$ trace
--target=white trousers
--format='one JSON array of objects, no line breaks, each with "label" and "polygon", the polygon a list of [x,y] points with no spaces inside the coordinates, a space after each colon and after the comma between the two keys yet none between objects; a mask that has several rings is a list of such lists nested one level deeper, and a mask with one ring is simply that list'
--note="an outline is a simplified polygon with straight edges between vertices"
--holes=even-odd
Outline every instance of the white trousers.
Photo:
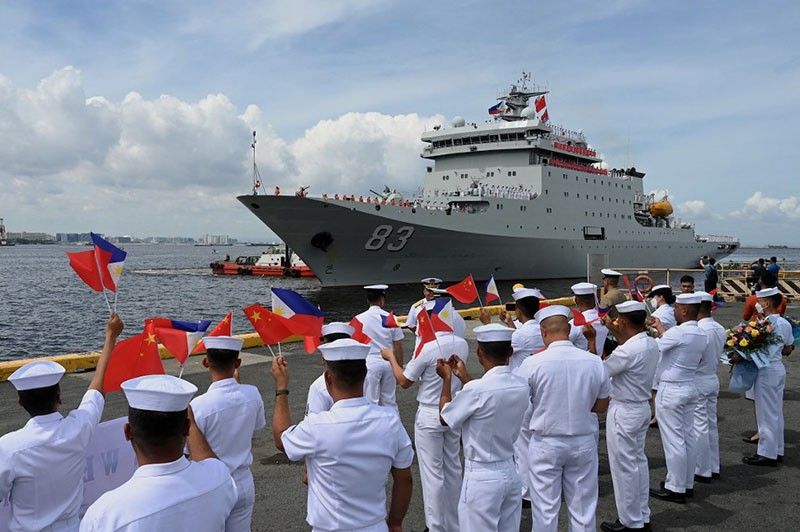
[{"label": "white trousers", "polygon": [[696,443],[696,457],[695,473],[708,478],[714,473],[719,473],[720,468],[719,461],[719,437],[717,421],[717,406],[719,390],[719,380],[716,374],[702,376],[695,379],[695,384],[698,391],[698,400],[694,415],[694,428]]},{"label": "white trousers", "polygon": [[238,499],[225,523],[225,532],[251,532],[252,515],[255,501],[255,491],[253,477],[249,469],[243,472],[237,471],[234,475],[234,480],[236,484],[238,495]]},{"label": "white trousers", "polygon": [[620,522],[626,527],[640,528],[650,521],[649,496],[649,474],[648,463],[645,451],[645,441],[650,419],[650,407],[648,402],[620,402],[612,400],[606,418],[606,439],[616,506]]},{"label": "white trousers", "polygon": [[756,417],[759,433],[758,454],[766,458],[775,459],[780,455],[784,455],[784,430],[783,397],[785,385],[785,368],[781,360],[777,360],[767,367],[759,369],[754,388]]},{"label": "white trousers", "polygon": [[367,374],[364,381],[364,396],[370,401],[378,405],[397,407],[396,400],[396,381],[392,371],[390,363],[382,359],[380,355],[369,355],[366,360],[367,370]]},{"label": "white trousers", "polygon": [[529,428],[530,420],[532,413],[532,407],[529,405],[522,422],[520,433],[514,444],[514,460],[516,464],[519,477],[522,483],[522,498],[529,501],[530,499],[529,474],[529,468],[528,461],[530,438],[531,433]]},{"label": "white trousers", "polygon": [[466,460],[464,467],[465,471],[458,508],[460,532],[519,532],[521,516],[521,483],[513,459],[501,462],[482,463]]},{"label": "white trousers", "polygon": [[666,382],[662,381],[659,385],[656,401],[656,413],[667,469],[665,487],[673,492],[684,493],[689,489],[693,489],[696,458],[696,440],[694,432],[694,413],[698,399],[698,394],[694,381],[682,382]]},{"label": "white trousers", "polygon": [[462,483],[462,469],[459,456],[460,440],[460,433],[440,424],[438,407],[420,406],[416,415],[414,440],[420,470],[426,525],[431,532],[457,532],[459,528],[458,506]]},{"label": "white trousers", "polygon": [[532,528],[533,532],[557,532],[562,490],[569,515],[569,528],[571,532],[586,531],[596,532],[596,511],[598,495],[598,461],[597,440],[595,434],[569,437],[549,437],[533,434],[530,441],[529,456],[530,486],[531,490]]}]

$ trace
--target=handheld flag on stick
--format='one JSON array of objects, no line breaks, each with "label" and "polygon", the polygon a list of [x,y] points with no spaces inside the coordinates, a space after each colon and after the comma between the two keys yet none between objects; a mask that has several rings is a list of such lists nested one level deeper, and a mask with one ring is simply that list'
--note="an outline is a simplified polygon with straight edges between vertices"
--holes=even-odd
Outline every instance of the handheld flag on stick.
[{"label": "handheld flag on stick", "polygon": [[[232,332],[232,312],[228,312],[228,313],[207,336],[231,336]],[[205,351],[206,349],[202,339],[196,346],[192,353],[199,353]]]},{"label": "handheld flag on stick", "polygon": [[70,265],[82,281],[94,291],[99,293],[103,291],[103,285],[98,265],[95,259],[95,254],[94,250],[77,252],[66,252]]},{"label": "handheld flag on stick", "polygon": [[486,297],[486,303],[488,304],[494,301],[500,301],[500,297],[498,289],[495,281],[492,275],[487,282],[485,287]]},{"label": "handheld flag on stick", "polygon": [[354,316],[348,324],[355,330],[351,338],[363,344],[368,344],[372,343],[372,339],[364,332],[363,327],[363,323]]},{"label": "handheld flag on stick", "polygon": [[102,277],[104,288],[116,293],[119,280],[122,274],[127,253],[95,233],[90,233],[94,246],[94,250]]},{"label": "handheld flag on stick", "polygon": [[267,345],[279,343],[294,334],[289,328],[286,319],[281,317],[258,304],[255,304],[243,309],[245,314],[264,343]]},{"label": "handheld flag on stick", "polygon": [[393,312],[389,312],[389,314],[385,316],[381,316],[382,326],[385,328],[399,328],[396,318]]},{"label": "handheld flag on stick", "polygon": [[286,320],[286,324],[290,331],[298,335],[320,337],[325,314],[317,307],[297,293],[288,289],[272,288],[272,312]]},{"label": "handheld flag on stick", "polygon": [[[195,323],[170,320],[163,318],[155,318],[148,321],[154,325],[156,335],[159,341],[175,359],[178,359],[181,369],[199,341],[202,339],[211,322],[208,320],[201,320]],[[170,326],[159,326],[167,324],[164,322],[170,322]]]},{"label": "handheld flag on stick", "polygon": [[414,358],[416,358],[420,353],[424,345],[432,341],[436,340],[436,337],[430,317],[424,307],[419,313],[417,317],[418,326],[417,331],[420,338],[420,341],[414,353]]},{"label": "handheld flag on stick", "polygon": [[146,323],[143,332],[117,343],[108,364],[102,389],[107,393],[121,390],[121,382],[140,376],[165,373],[159,353],[155,329],[152,323]]},{"label": "handheld flag on stick", "polygon": [[588,323],[583,313],[578,310],[574,308],[570,308],[573,315],[573,325],[580,327],[584,326]]},{"label": "handheld flag on stick", "polygon": [[451,300],[448,298],[440,298],[435,301],[434,305],[429,314],[431,324],[434,332],[454,332],[454,326],[453,313],[455,312]]},{"label": "handheld flag on stick", "polygon": [[472,275],[470,274],[465,279],[458,283],[446,288],[446,291],[454,298],[461,303],[468,304],[472,303],[477,299],[479,299],[479,295]]},{"label": "handheld flag on stick", "polygon": [[623,281],[627,288],[629,292],[631,299],[636,301],[643,302],[645,298],[641,293],[638,288],[634,291],[626,274],[622,276]]}]

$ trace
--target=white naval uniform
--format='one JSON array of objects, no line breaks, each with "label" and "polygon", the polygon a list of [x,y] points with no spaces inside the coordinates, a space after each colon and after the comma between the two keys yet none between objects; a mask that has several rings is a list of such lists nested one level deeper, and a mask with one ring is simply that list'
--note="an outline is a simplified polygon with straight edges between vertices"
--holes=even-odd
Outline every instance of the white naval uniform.
[{"label": "white naval uniform", "polygon": [[482,378],[468,382],[442,410],[441,417],[452,429],[461,430],[465,461],[465,472],[458,509],[460,532],[519,531],[521,516],[521,492],[522,486],[513,458],[514,446],[529,400],[528,384],[522,379],[513,375],[508,365],[491,368]]},{"label": "white naval uniform", "polygon": [[723,351],[727,335],[725,328],[718,323],[712,318],[708,317],[698,320],[698,327],[706,333],[708,339],[707,348],[703,355],[695,377],[695,384],[698,390],[699,399],[694,417],[694,428],[696,436],[696,450],[697,456],[695,474],[707,477],[720,472],[719,453],[719,437],[717,419],[717,405],[720,386],[717,374],[717,366]]},{"label": "white naval uniform", "polygon": [[[426,525],[431,532],[449,532],[458,530],[459,493],[462,483],[462,468],[459,454],[461,431],[441,425],[439,418],[439,402],[441,394],[442,380],[436,373],[437,358],[449,358],[453,353],[466,363],[469,351],[467,341],[451,333],[438,332],[437,337],[439,343],[429,342],[421,350],[419,355],[408,362],[403,373],[407,379],[418,383],[417,397],[418,407],[415,419],[414,440],[420,470]],[[450,392],[455,395],[461,388],[461,381],[453,377]],[[440,344],[443,352],[438,351]]]},{"label": "white naval uniform", "polygon": [[12,531],[36,531],[43,530],[62,532],[79,530],[79,510],[83,500],[83,480],[86,464],[85,452],[102,415],[104,404],[104,396],[96,390],[87,390],[78,408],[64,417],[57,412],[46,415],[32,417],[23,428],[0,437],[0,500],[10,495],[11,503],[11,517],[8,528]]},{"label": "white naval uniform", "polygon": [[[420,311],[424,308],[430,312],[436,304],[436,299],[432,300],[423,300],[412,306],[409,312],[406,323],[406,327],[418,327],[417,317]],[[466,334],[466,323],[462,316],[457,311],[452,314],[454,334],[459,337],[465,338]],[[415,330],[415,339],[414,352],[418,347],[421,340],[419,331]]]},{"label": "white naval uniform", "polygon": [[80,532],[145,532],[179,530],[195,532],[219,532],[225,529],[225,523],[237,501],[237,489],[226,465],[216,458],[193,462],[182,456],[174,462],[144,465],[137,468],[132,478],[121,486],[104,494],[89,507],[80,525]]},{"label": "white naval uniform", "polygon": [[662,337],[657,340],[661,353],[654,381],[657,385],[658,391],[656,398],[656,413],[667,469],[665,488],[677,493],[685,493],[687,489],[693,488],[696,457],[696,436],[694,430],[694,414],[698,400],[698,394],[694,379],[708,341],[705,332],[698,327],[696,321],[688,321],[666,331]]},{"label": "white naval uniform", "polygon": [[667,330],[678,325],[674,314],[674,307],[671,305],[665,303],[653,311],[651,315],[654,318],[658,318]]},{"label": "white naval uniform", "polygon": [[781,316],[773,314],[766,317],[774,326],[776,334],[782,339],[782,343],[768,346],[770,365],[759,369],[753,390],[754,394],[757,424],[759,433],[758,454],[767,458],[774,459],[784,454],[784,428],[783,397],[786,371],[782,359],[782,349],[786,346],[792,346],[794,341],[791,324]]},{"label": "white naval uniform", "polygon": [[545,346],[542,339],[540,326],[536,320],[531,318],[525,322],[519,324],[512,334],[511,340],[511,344],[513,352],[509,362],[509,366],[513,372],[517,369],[528,356],[544,350]]},{"label": "white naval uniform", "polygon": [[313,381],[309,387],[306,406],[306,415],[326,411],[330,409],[334,403],[333,399],[327,389],[323,374]]},{"label": "white naval uniform", "polygon": [[645,441],[650,419],[649,400],[651,396],[650,389],[659,359],[659,349],[656,341],[642,331],[617,347],[603,363],[611,380],[611,400],[606,419],[606,439],[616,506],[620,522],[626,527],[640,528],[650,521],[649,496],[649,476],[648,461],[645,452]]},{"label": "white naval uniform", "polygon": [[190,403],[196,423],[211,448],[217,456],[228,468],[237,486],[238,500],[225,524],[225,532],[250,531],[255,497],[255,489],[253,477],[250,467],[252,463],[252,438],[256,432],[265,429],[264,405],[259,391],[255,386],[239,383],[233,378],[212,382],[206,393],[193,399]]},{"label": "white naval uniform", "polygon": [[305,459],[308,475],[307,521],[314,531],[349,531],[370,532],[387,531],[386,494],[389,473],[392,468],[403,469],[410,467],[413,459],[411,442],[395,409],[376,405],[362,397],[337,401],[329,411],[310,415],[298,424],[287,429],[281,437],[286,455],[292,462]]},{"label": "white naval uniform", "polygon": [[571,531],[595,531],[598,490],[598,458],[597,441],[599,430],[597,415],[590,411],[597,400],[609,397],[610,384],[600,357],[577,348],[568,341],[555,341],[545,351],[528,359],[532,365],[529,383],[532,408],[530,422],[531,438],[528,458],[530,478],[533,530],[540,532],[557,531],[562,489],[568,511]]},{"label": "white naval uniform", "polygon": [[[587,323],[592,325],[596,332],[596,338],[595,340],[597,353],[595,354],[602,356],[606,338],[608,334],[608,330],[602,322],[596,308],[584,310],[582,313]],[[570,339],[576,347],[585,350],[589,350],[588,340],[583,333],[583,326],[574,326],[574,319],[569,321],[571,328]]]},{"label": "white naval uniform", "polygon": [[364,382],[364,396],[372,402],[380,405],[396,407],[396,383],[390,363],[382,358],[378,346],[393,350],[395,341],[403,341],[404,335],[401,328],[388,328],[383,326],[382,317],[390,314],[376,305],[371,305],[369,309],[359,314],[355,318],[363,324],[363,332],[372,340],[371,349],[367,358],[367,376]]}]

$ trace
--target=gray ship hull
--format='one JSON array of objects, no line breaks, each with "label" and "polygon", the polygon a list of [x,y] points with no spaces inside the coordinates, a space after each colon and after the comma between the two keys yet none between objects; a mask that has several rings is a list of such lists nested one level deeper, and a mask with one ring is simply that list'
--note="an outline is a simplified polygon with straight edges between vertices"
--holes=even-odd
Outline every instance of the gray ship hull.
[{"label": "gray ship hull", "polygon": [[[510,217],[492,217],[388,205],[379,206],[350,201],[283,196],[245,195],[237,198],[302,258],[325,286],[344,286],[380,283],[396,284],[417,282],[423,277],[436,276],[448,281],[460,280],[470,273],[477,279],[486,279],[492,275],[498,280],[550,279],[586,277],[588,255],[606,254],[608,265],[621,268],[648,267],[697,268],[699,256],[708,255],[718,259],[730,253],[731,249],[716,242],[703,242],[695,239],[693,231],[641,230],[629,238],[608,237],[602,240],[587,240],[576,228],[564,227],[564,236],[558,235],[562,227],[554,227],[552,231],[527,226],[516,219],[510,224]],[[503,200],[509,211],[524,202]],[[525,219],[535,219],[535,213],[529,213]]]}]

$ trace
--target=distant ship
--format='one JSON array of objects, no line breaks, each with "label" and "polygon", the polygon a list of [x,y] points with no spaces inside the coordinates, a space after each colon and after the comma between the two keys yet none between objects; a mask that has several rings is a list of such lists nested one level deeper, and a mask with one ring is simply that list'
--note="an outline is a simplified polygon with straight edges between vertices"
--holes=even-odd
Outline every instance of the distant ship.
[{"label": "distant ship", "polygon": [[5,226],[3,218],[0,218],[0,246],[13,246],[15,243],[7,241],[7,235]]},{"label": "distant ship", "polygon": [[768,247],[770,249],[788,249],[789,247],[788,245],[776,244],[768,244],[767,248]]},{"label": "distant ship", "polygon": [[456,117],[449,128],[437,126],[421,135],[426,144],[421,155],[434,163],[427,167],[423,187],[414,197],[404,198],[390,191],[372,196],[340,194],[309,197],[303,188],[293,196],[265,193],[254,165],[254,193],[237,198],[301,257],[326,287],[380,283],[410,283],[429,276],[458,281],[470,273],[480,279],[511,280],[584,277],[589,263],[601,262],[615,267],[697,267],[700,256],[726,257],[740,246],[736,237],[697,236],[692,224],[675,219],[669,199],[646,195],[643,186],[644,173],[635,168],[609,169],[581,131],[572,131],[549,122],[545,89],[531,84],[527,73],[520,80],[498,96],[498,103],[488,110],[493,119],[481,125]]}]

